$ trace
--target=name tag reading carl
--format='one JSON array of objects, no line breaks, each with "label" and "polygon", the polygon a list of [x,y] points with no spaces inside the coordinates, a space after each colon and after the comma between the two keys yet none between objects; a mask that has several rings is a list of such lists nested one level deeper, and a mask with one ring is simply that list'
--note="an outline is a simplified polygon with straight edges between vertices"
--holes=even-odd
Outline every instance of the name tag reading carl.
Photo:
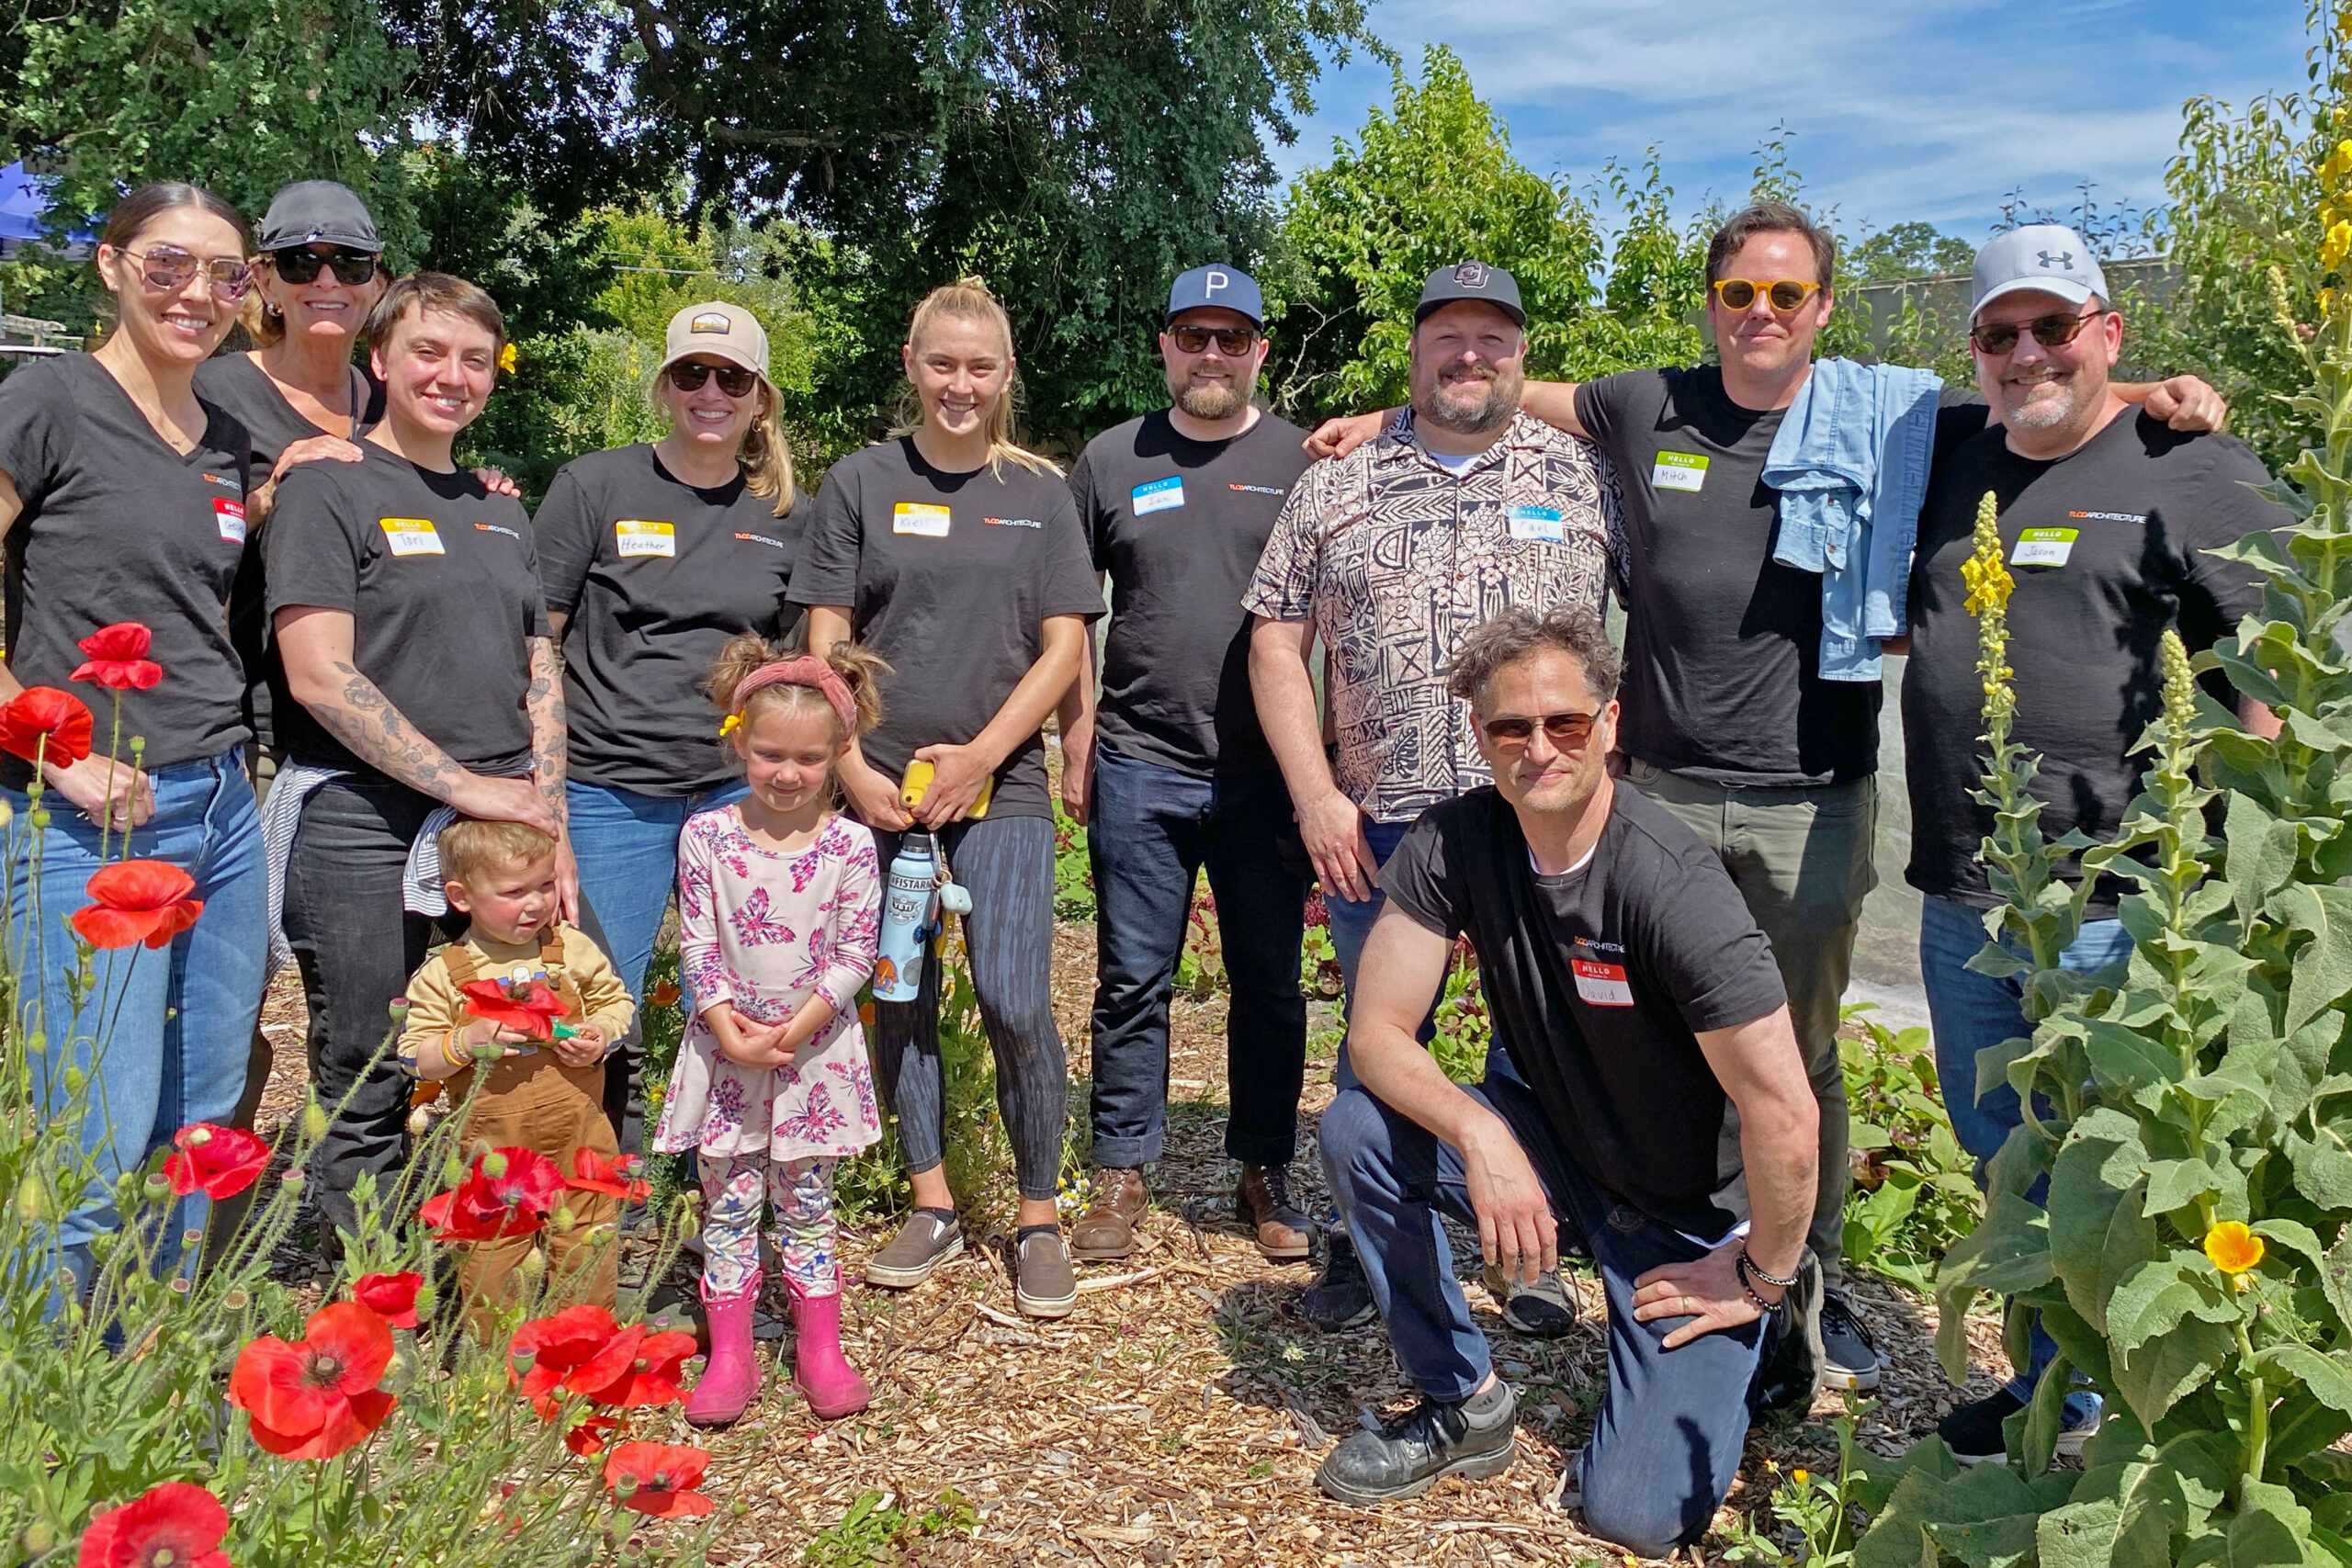
[{"label": "name tag reading carl", "polygon": [[617,555],[623,558],[645,557],[675,558],[675,527],[671,522],[640,520],[617,520],[615,525]]},{"label": "name tag reading carl", "polygon": [[2020,566],[2062,567],[2067,563],[2079,531],[2069,526],[2023,529],[2010,558],[2010,565]]},{"label": "name tag reading carl", "polygon": [[1631,1007],[1634,1002],[1624,965],[1583,959],[1572,959],[1571,967],[1578,997],[1589,1006]]},{"label": "name tag reading carl", "polygon": [[384,517],[379,520],[379,525],[386,537],[389,552],[395,557],[442,555],[446,552],[433,522],[429,519]]},{"label": "name tag reading carl", "polygon": [[1676,452],[1661,452],[1656,457],[1652,478],[1653,489],[1698,492],[1702,491],[1710,461],[1706,456]]},{"label": "name tag reading carl", "polygon": [[1510,534],[1512,538],[1557,544],[1565,543],[1565,527],[1561,512],[1557,508],[1516,505],[1506,508]]},{"label": "name tag reading carl", "polygon": [[933,504],[900,502],[894,507],[893,532],[897,534],[944,538],[949,535],[952,513],[948,507]]},{"label": "name tag reading carl", "polygon": [[1182,477],[1171,477],[1135,487],[1130,494],[1133,512],[1139,516],[1163,510],[1181,508],[1185,504]]}]

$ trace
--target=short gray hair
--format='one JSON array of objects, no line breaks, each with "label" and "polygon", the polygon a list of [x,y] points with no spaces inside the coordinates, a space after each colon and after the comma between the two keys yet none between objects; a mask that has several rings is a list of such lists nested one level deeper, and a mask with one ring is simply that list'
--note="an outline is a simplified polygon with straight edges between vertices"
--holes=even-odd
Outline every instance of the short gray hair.
[{"label": "short gray hair", "polygon": [[1457,649],[1448,673],[1449,693],[1482,712],[1488,686],[1497,673],[1548,648],[1566,653],[1577,660],[1591,695],[1604,705],[1614,698],[1623,669],[1623,655],[1610,640],[1600,620],[1588,610],[1557,604],[1540,616],[1522,607],[1508,607],[1469,631]]}]

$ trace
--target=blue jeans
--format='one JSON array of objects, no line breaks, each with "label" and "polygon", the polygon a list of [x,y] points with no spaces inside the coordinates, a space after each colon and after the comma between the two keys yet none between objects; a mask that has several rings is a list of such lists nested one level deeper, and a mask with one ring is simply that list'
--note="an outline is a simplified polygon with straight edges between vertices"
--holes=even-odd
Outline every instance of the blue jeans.
[{"label": "blue jeans", "polygon": [[1278,773],[1202,778],[1096,748],[1088,842],[1098,908],[1098,976],[1092,1012],[1091,1112],[1094,1157],[1102,1167],[1136,1169],[1162,1156],[1167,1096],[1170,999],[1197,874],[1206,868],[1231,994],[1227,1046],[1230,1107],[1225,1140],[1226,1154],[1249,1165],[1284,1166],[1293,1158],[1304,1073],[1306,1006],[1298,977],[1306,880],[1286,789]]},{"label": "blue jeans", "polygon": [[[2016,980],[1985,976],[1964,967],[1988,942],[1984,911],[1952,898],[1927,894],[1921,902],[1920,967],[1929,1010],[1938,1073],[1956,1139],[1983,1168],[2022,1120],[2018,1092],[2005,1081],[1977,1095],[1977,1056],[1982,1051],[2032,1032],[2022,1010],[2021,988]],[[2075,973],[2091,972],[2128,959],[2133,943],[2119,919],[2086,920],[2075,940],[2061,955],[2061,967]],[[2057,1349],[2037,1322],[2031,1333],[2031,1356],[2027,1370],[2008,1384],[2009,1392],[2027,1399]],[[2014,939],[2004,935],[2002,945],[2021,952]],[[2046,1178],[2031,1193],[2038,1201]]]},{"label": "blue jeans", "polygon": [[[1700,1258],[1705,1249],[1608,1194],[1576,1166],[1528,1088],[1513,1079],[1491,1078],[1464,1091],[1492,1109],[1510,1127],[1544,1186],[1566,1243],[1578,1238],[1592,1250],[1608,1299],[1608,1385],[1577,1472],[1587,1522],[1592,1532],[1646,1556],[1663,1556],[1703,1533],[1736,1474],[1749,1418],[1747,1394],[1767,1346],[1763,1322],[1704,1336],[1668,1353],[1661,1342],[1688,1319],[1634,1320],[1634,1280],[1654,1268]],[[1468,1398],[1491,1372],[1488,1345],[1471,1316],[1441,1215],[1475,1225],[1460,1153],[1358,1087],[1343,1090],[1322,1117],[1320,1138],[1329,1186],[1363,1258],[1399,1367],[1423,1395],[1444,1403]]]},{"label": "blue jeans", "polygon": [[[1341,1007],[1343,1021],[1350,1015],[1357,969],[1366,942],[1386,901],[1385,893],[1375,885],[1368,900],[1355,902],[1336,892],[1327,891],[1323,899],[1337,962],[1341,971],[1344,992]],[[1385,822],[1366,820],[1364,833],[1375,862],[1384,867],[1413,821]],[[1335,1085],[1343,1089],[1357,1084],[1342,1039],[1335,1073]],[[1489,1051],[1488,1068],[1509,1077],[1517,1077],[1503,1051]],[[1430,1015],[1425,1018],[1416,1035],[1425,1044],[1433,1040],[1437,1000],[1433,998]]]},{"label": "blue jeans", "polygon": [[676,880],[678,845],[684,821],[691,816],[733,803],[748,795],[748,786],[739,780],[684,796],[656,796],[574,780],[567,784],[568,830],[584,900],[592,906],[611,946],[607,955],[639,1005],[639,1022],[624,1044],[625,1061],[607,1062],[605,1104],[623,1153],[642,1152],[644,977]]},{"label": "blue jeans", "polygon": [[[57,1118],[72,1112],[62,1070],[76,1066],[88,1077],[80,1115],[81,1145],[100,1197],[63,1218],[59,1232],[67,1265],[86,1284],[91,1238],[120,1223],[109,1195],[120,1174],[137,1168],[184,1124],[231,1122],[244,1087],[249,1049],[266,983],[267,883],[257,811],[240,748],[216,757],[151,771],[155,815],[128,836],[113,835],[106,859],[156,859],[187,871],[204,908],[196,924],[160,951],[135,946],[96,953],[93,991],[77,1012],[66,984],[76,962],[69,916],[88,902],[85,885],[100,865],[100,829],[52,789],[43,794],[51,823],[40,834],[37,897],[21,880],[13,881],[9,966],[22,980],[20,1034],[45,1033],[46,1046],[31,1058],[34,1095]],[[158,1240],[158,1272],[177,1263],[183,1233],[206,1224],[209,1201],[198,1191],[175,1204]],[[28,796],[6,790],[17,842],[31,832]]]}]

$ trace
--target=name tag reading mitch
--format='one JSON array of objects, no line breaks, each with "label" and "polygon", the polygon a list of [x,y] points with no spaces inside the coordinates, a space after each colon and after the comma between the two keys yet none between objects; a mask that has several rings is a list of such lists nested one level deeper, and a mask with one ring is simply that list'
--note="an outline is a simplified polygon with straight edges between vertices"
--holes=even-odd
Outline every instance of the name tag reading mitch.
[{"label": "name tag reading mitch", "polygon": [[433,522],[429,519],[384,517],[379,520],[379,526],[386,536],[388,551],[394,557],[446,554]]},{"label": "name tag reading mitch", "polygon": [[1584,959],[1571,959],[1571,967],[1577,994],[1589,1006],[1630,1007],[1634,1003],[1626,969],[1623,965]]},{"label": "name tag reading mitch", "polygon": [[657,557],[675,558],[675,529],[673,524],[666,521],[618,520],[615,524],[616,551],[619,558]]},{"label": "name tag reading mitch", "polygon": [[2062,567],[2067,563],[2079,531],[2069,526],[2023,529],[2010,558],[2010,565],[2020,566]]},{"label": "name tag reading mitch", "polygon": [[1558,544],[1565,542],[1565,530],[1562,513],[1556,507],[1516,506],[1507,507],[1510,535],[1512,538]]},{"label": "name tag reading mitch", "polygon": [[945,538],[949,535],[952,513],[948,507],[933,504],[899,502],[893,509],[893,533]]},{"label": "name tag reading mitch", "polygon": [[1185,504],[1182,477],[1176,476],[1135,487],[1130,494],[1133,512],[1139,516],[1163,510],[1181,508]]},{"label": "name tag reading mitch", "polygon": [[1656,457],[1652,478],[1653,489],[1697,492],[1702,491],[1710,461],[1707,456],[1677,452],[1661,452]]}]

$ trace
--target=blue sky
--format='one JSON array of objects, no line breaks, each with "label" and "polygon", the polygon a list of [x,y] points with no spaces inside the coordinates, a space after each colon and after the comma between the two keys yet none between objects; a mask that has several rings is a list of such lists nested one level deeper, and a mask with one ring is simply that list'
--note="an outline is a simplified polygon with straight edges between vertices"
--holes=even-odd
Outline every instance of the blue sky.
[{"label": "blue sky", "polygon": [[[1463,56],[1477,89],[1507,119],[1517,156],[1533,169],[1585,180],[1611,157],[1631,161],[1655,141],[1682,210],[1745,194],[1757,144],[1778,121],[1792,131],[1792,158],[1815,205],[1832,203],[1849,233],[1921,218],[1973,241],[1984,236],[2004,194],[2020,185],[2033,204],[2070,209],[2086,176],[2100,204],[2160,205],[2164,165],[2177,146],[2183,101],[2202,93],[2240,104],[2256,93],[2303,85],[2304,0],[1795,0],[1771,6],[1708,6],[1687,0],[1376,0],[1371,24],[1417,73],[1424,44],[1445,41]],[[1362,59],[1323,78],[1297,143],[1276,153],[1284,175],[1328,157],[1333,137],[1359,130],[1369,105],[1390,101],[1388,71]]]}]

